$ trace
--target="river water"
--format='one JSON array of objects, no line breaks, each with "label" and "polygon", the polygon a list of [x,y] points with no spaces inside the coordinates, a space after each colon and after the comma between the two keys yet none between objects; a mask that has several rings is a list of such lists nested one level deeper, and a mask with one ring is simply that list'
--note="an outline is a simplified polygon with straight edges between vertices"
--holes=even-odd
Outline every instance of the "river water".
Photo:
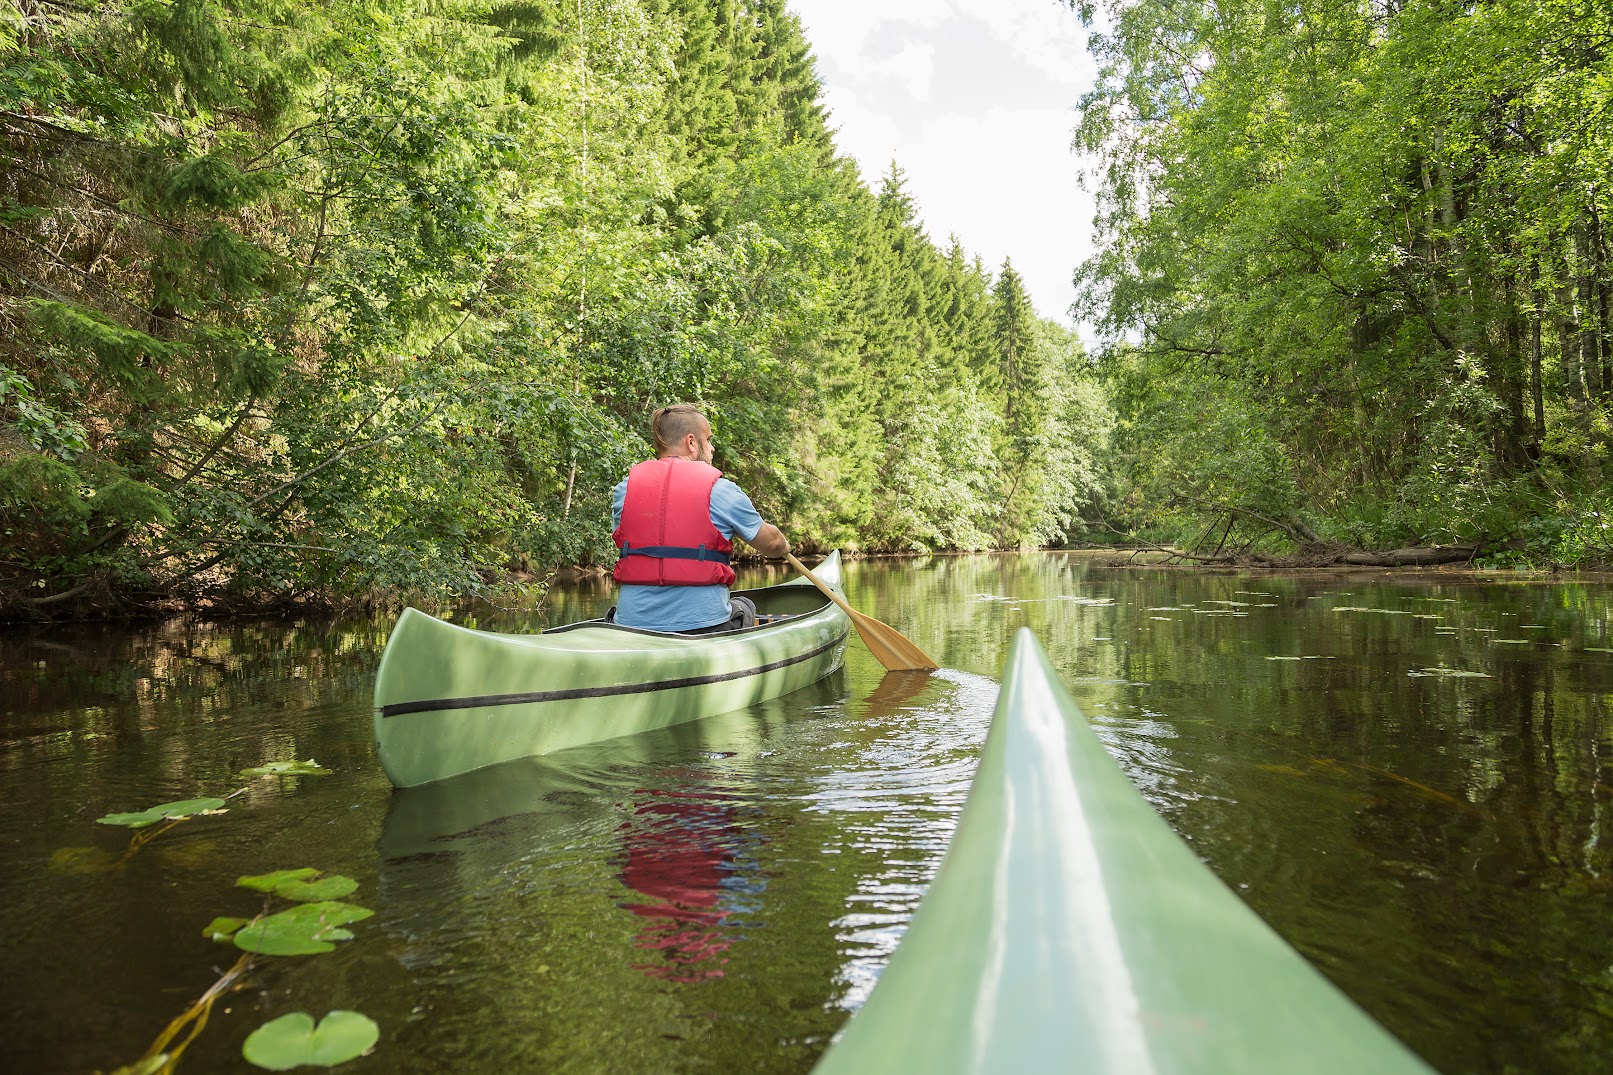
[{"label": "river water", "polygon": [[[1013,630],[1030,626],[1126,774],[1223,880],[1332,980],[1441,1072],[1602,1072],[1613,1049],[1613,722],[1613,586],[1454,575],[1255,576],[1102,568],[1085,556],[1053,553],[848,564],[850,601],[907,634],[945,666],[936,677],[884,672],[854,640],[844,669],[813,687],[749,710],[394,793],[374,757],[368,692],[391,619],[59,628],[0,634],[0,899],[11,927],[0,933],[0,1070],[83,1073],[128,1064],[235,959],[201,932],[214,916],[256,914],[261,898],[233,884],[237,876],[307,866],[357,879],[353,901],[375,910],[333,954],[263,959],[248,988],[226,995],[182,1060],[181,1072],[249,1071],[239,1047],[252,1028],[289,1011],[361,1010],[381,1025],[380,1045],[344,1072],[805,1072],[873,985],[939,862],[967,790]],[[100,815],[245,788],[224,814],[186,820],[121,861],[129,831],[95,823]],[[471,626],[523,631],[593,615],[610,602],[607,588],[579,583],[537,611],[482,609],[456,617]],[[312,757],[328,776],[241,779],[246,766]],[[783,578],[753,569],[741,585]]]}]

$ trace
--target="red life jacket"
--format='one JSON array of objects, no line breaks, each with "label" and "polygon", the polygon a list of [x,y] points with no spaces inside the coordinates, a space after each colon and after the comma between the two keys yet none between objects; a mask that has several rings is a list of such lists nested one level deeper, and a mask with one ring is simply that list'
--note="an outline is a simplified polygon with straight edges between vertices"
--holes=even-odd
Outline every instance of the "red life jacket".
[{"label": "red life jacket", "polygon": [[630,468],[620,522],[612,537],[622,554],[613,572],[616,582],[641,585],[730,585],[735,579],[729,556],[732,545],[712,523],[710,511],[711,492],[723,473],[706,463],[679,458],[664,458],[642,462]]}]

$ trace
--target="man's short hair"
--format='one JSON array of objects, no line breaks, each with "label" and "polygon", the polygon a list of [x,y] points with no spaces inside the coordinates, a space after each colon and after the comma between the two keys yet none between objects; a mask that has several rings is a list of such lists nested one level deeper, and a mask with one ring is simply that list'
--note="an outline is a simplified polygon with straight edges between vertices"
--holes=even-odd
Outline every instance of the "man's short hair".
[{"label": "man's short hair", "polygon": [[658,457],[692,433],[698,437],[709,422],[694,404],[680,403],[658,409],[652,413],[650,422],[655,453]]}]

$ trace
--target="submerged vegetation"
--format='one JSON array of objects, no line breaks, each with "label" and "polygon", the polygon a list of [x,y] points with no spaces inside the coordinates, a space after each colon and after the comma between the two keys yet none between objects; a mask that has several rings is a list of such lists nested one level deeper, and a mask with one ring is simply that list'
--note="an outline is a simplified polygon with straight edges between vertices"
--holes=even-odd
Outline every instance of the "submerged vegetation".
[{"label": "submerged vegetation", "polygon": [[782,0],[595,0],[286,4],[273,0],[21,4],[0,15],[0,613],[20,617],[108,611],[172,599],[227,608],[410,593],[467,595],[560,565],[610,561],[608,490],[646,451],[648,409],[678,398],[705,401],[719,431],[719,461],[803,546],[898,549],[1037,544],[1060,538],[1095,483],[1106,408],[1073,334],[1037,317],[1011,264],[990,271],[955,241],[939,246],[926,235],[896,166],[873,192],[831,142],[806,41]]},{"label": "submerged vegetation", "polygon": [[[306,867],[238,877],[235,885],[264,895],[265,907],[253,918],[217,916],[200,931],[211,942],[231,945],[243,953],[185,1011],[171,1021],[137,1060],[114,1070],[113,1075],[169,1075],[176,1070],[185,1051],[207,1026],[218,998],[247,987],[258,964],[254,957],[311,955],[335,951],[337,942],[354,938],[344,926],[373,917],[373,910],[343,901],[359,888],[355,880]],[[368,1052],[380,1038],[375,1021],[355,1011],[335,1010],[316,1026],[311,1016],[301,1012],[288,1013],[259,1027],[246,1039],[242,1053],[252,1064],[271,1070],[285,1070],[301,1065],[334,1066]],[[152,839],[194,817],[226,814],[226,803],[249,790],[244,787],[222,797],[199,797],[101,817],[96,822],[135,830],[126,852],[115,860],[97,848],[62,848],[52,855],[51,867],[60,872],[80,875],[117,870]],[[239,776],[252,778],[327,775],[331,772],[311,760],[274,762],[240,771]],[[269,901],[277,898],[293,905],[271,913]]]}]

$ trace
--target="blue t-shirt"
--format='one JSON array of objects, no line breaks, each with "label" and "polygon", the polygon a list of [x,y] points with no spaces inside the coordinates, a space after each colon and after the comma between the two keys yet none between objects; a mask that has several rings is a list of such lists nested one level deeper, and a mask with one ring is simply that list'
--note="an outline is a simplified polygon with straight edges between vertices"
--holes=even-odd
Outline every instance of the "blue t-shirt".
[{"label": "blue t-shirt", "polygon": [[[729,592],[727,586],[665,586],[622,584],[619,588],[615,622],[628,626],[667,632],[693,630],[716,625],[730,619]],[[758,534],[764,522],[750,500],[733,481],[721,477],[711,491],[711,521],[726,540],[732,540],[736,534],[750,542]],[[619,527],[628,483],[625,478],[613,488],[612,529]]]}]

